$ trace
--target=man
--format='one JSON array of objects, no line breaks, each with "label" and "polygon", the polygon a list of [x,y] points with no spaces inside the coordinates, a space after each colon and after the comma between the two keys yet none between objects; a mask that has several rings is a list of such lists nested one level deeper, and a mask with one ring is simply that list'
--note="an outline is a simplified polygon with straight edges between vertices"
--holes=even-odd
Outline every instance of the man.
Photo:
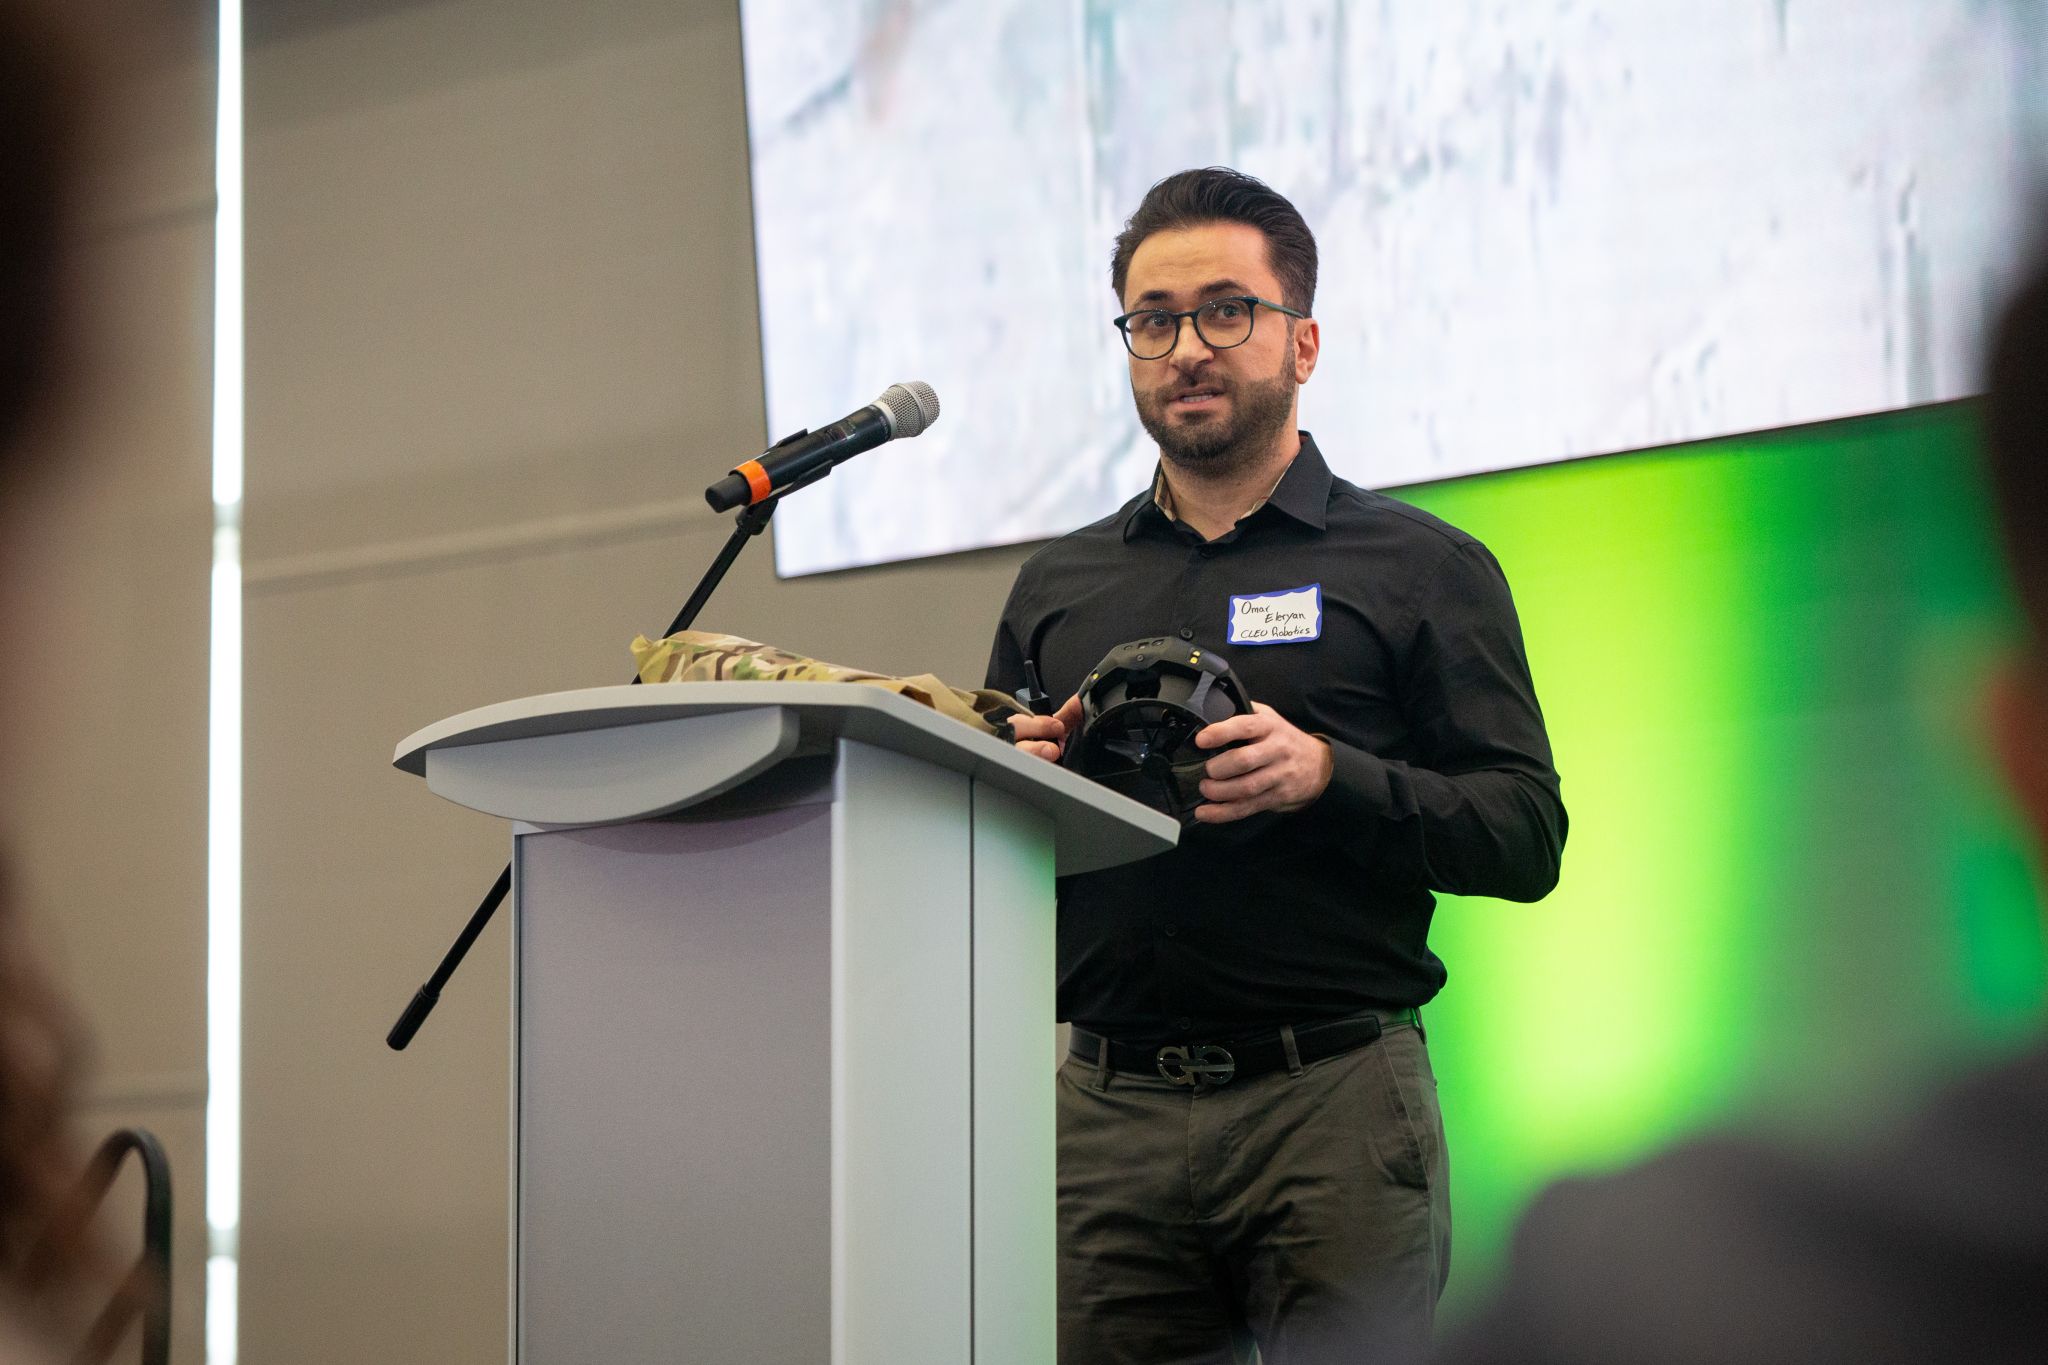
[{"label": "man", "polygon": [[[1903,1124],[1831,1160],[1725,1139],[1696,1142],[1615,1177],[1566,1183],[1541,1196],[1519,1231],[1505,1288],[1493,1310],[1442,1354],[1457,1365],[1502,1363],[1795,1361],[1865,1365],[1927,1361],[2038,1362],[2048,1358],[2048,1039],[2016,1059],[1952,1088]],[[2048,850],[2048,268],[2032,276],[2005,317],[1993,350],[1985,428],[1990,481],[2024,624],[2022,646],[1993,679],[1988,705],[1992,746],[2036,846]]]},{"label": "man", "polygon": [[[1060,883],[1059,1013],[1074,1024],[1074,1054],[1059,1073],[1060,1349],[1066,1365],[1230,1361],[1254,1340],[1268,1365],[1380,1359],[1424,1342],[1449,1263],[1447,1160],[1419,1013],[1446,976],[1425,942],[1436,891],[1538,900],[1555,884],[1567,824],[1512,602],[1497,562],[1473,537],[1402,503],[1335,478],[1296,417],[1297,390],[1316,368],[1315,241],[1292,204],[1250,176],[1215,167],[1176,174],[1151,189],[1117,241],[1111,268],[1137,409],[1162,458],[1152,487],[1117,512],[1044,548],[1021,569],[997,633],[987,682],[1014,691],[1035,671],[1063,707],[1014,722],[1023,749],[1056,759],[1079,721],[1078,684],[1115,644],[1170,635],[1226,656],[1257,709],[1199,732],[1209,758],[1194,823],[1169,855]],[[1298,595],[1300,624],[1252,647],[1233,638],[1233,597]],[[1158,1056],[1167,1046],[1220,1047],[1233,1059],[1228,1080],[1195,1082]]]}]

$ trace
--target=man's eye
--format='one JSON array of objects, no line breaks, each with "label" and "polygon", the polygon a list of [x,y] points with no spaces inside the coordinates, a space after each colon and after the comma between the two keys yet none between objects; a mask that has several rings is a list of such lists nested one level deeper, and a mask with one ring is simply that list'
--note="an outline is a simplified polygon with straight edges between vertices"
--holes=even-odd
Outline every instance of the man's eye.
[{"label": "man's eye", "polygon": [[1132,321],[1135,329],[1155,334],[1159,334],[1171,329],[1175,320],[1169,314],[1162,312],[1145,313]]},{"label": "man's eye", "polygon": [[1233,321],[1240,320],[1246,311],[1245,305],[1240,300],[1224,300],[1208,305],[1212,316],[1224,321]]}]

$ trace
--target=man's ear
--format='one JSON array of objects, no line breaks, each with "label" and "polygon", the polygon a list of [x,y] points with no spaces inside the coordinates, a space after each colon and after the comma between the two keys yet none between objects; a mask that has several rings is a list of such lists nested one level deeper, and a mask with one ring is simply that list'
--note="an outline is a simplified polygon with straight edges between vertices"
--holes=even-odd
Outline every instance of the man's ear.
[{"label": "man's ear", "polygon": [[2015,656],[2001,665],[1986,684],[1985,711],[1991,746],[2007,787],[2031,833],[2039,856],[2048,856],[2048,663]]},{"label": "man's ear", "polygon": [[1318,324],[1313,318],[1298,321],[1295,328],[1294,345],[1295,375],[1297,384],[1305,383],[1314,371],[1319,354],[1320,341]]}]

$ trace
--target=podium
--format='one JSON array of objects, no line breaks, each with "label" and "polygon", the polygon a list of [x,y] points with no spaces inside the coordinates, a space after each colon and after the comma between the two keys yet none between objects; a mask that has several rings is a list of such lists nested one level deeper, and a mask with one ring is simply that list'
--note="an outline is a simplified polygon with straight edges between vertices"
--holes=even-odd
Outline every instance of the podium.
[{"label": "podium", "polygon": [[889,1365],[1043,1365],[1054,1358],[1053,878],[1154,855],[1175,844],[1176,822],[891,692],[847,683],[726,682],[607,687],[509,701],[449,718],[402,741],[394,761],[445,799],[513,821],[513,1036],[510,1345],[514,1365],[737,1361]]}]

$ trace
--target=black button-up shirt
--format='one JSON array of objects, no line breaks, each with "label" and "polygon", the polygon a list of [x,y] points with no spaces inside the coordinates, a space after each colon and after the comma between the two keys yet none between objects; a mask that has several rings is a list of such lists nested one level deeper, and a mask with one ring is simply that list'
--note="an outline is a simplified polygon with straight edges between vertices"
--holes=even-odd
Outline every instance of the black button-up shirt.
[{"label": "black button-up shirt", "polygon": [[[1096,1031],[1134,1039],[1206,1037],[1429,1001],[1446,979],[1426,940],[1437,891],[1536,901],[1556,884],[1567,821],[1511,595],[1498,563],[1479,541],[1423,511],[1334,477],[1306,431],[1298,453],[1268,500],[1212,542],[1167,515],[1147,491],[1110,516],[1045,546],[1020,569],[995,638],[987,685],[1014,692],[1032,659],[1054,703],[1065,699],[1114,645],[1157,635],[1188,639],[1227,658],[1251,697],[1331,743],[1332,783],[1314,804],[1289,816],[1186,829],[1178,849],[1132,865],[1060,880],[1058,934],[1060,1016]],[[1256,644],[1227,641],[1233,598],[1319,587],[1321,612],[1316,638]]]}]

